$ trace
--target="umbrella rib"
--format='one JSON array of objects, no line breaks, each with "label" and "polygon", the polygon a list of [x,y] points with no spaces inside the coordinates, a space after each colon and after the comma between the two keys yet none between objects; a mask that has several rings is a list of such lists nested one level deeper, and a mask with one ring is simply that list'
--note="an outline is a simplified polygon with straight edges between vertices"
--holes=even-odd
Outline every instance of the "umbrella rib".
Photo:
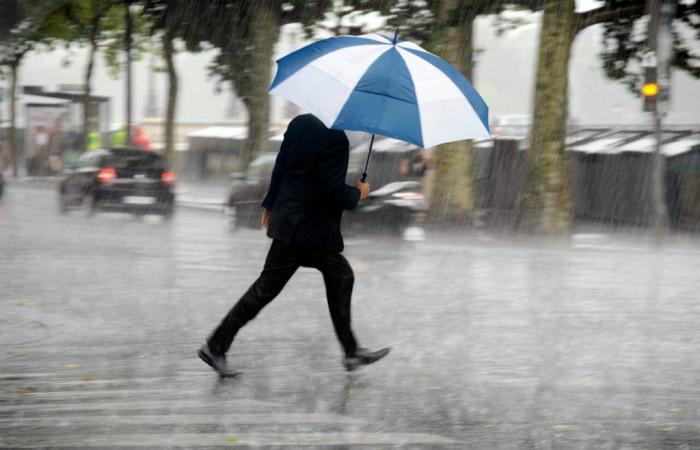
[{"label": "umbrella rib", "polygon": [[417,102],[414,102],[394,96],[376,92],[360,89],[355,89],[354,92],[361,92],[376,95],[393,99],[406,103],[410,104],[415,105],[417,106]]}]

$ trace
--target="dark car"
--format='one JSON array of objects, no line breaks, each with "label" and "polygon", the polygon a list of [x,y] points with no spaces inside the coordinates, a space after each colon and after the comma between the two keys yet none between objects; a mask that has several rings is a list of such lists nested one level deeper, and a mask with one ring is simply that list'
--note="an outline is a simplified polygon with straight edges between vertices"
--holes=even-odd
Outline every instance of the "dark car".
[{"label": "dark car", "polygon": [[[422,170],[413,170],[422,151],[417,147],[393,140],[384,139],[377,142],[373,151],[368,180],[372,187],[369,198],[354,210],[347,212],[344,216],[343,226],[347,229],[367,228],[400,231],[411,223],[414,218],[425,210],[425,204],[422,192]],[[263,154],[253,161],[246,172],[238,172],[233,174],[234,179],[228,200],[230,224],[232,228],[240,226],[260,228],[261,203],[266,193],[277,153],[269,152]],[[347,181],[352,186],[360,179],[367,154],[367,145],[351,150]]]},{"label": "dark car", "polygon": [[62,213],[78,208],[86,208],[89,214],[99,211],[116,211],[140,214],[162,214],[166,219],[172,216],[174,209],[174,195],[175,174],[167,169],[164,159],[155,153],[138,149],[110,149],[85,152],[79,159],[76,168],[68,172],[59,182],[59,206]]},{"label": "dark car", "polygon": [[229,208],[228,212],[231,228],[242,226],[253,228],[260,227],[261,205],[262,201],[266,194],[269,182],[276,159],[277,153],[268,151],[252,161],[246,172],[236,172],[232,174],[233,180],[227,204]]}]

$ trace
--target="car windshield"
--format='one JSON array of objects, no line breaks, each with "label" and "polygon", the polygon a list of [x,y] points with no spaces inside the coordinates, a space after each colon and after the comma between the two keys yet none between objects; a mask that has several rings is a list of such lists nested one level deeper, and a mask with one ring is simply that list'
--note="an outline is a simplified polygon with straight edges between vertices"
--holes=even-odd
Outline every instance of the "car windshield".
[{"label": "car windshield", "polygon": [[116,169],[147,168],[160,169],[164,168],[163,160],[160,156],[154,153],[144,151],[130,152],[115,152],[107,156],[104,163],[106,167],[112,167]]}]

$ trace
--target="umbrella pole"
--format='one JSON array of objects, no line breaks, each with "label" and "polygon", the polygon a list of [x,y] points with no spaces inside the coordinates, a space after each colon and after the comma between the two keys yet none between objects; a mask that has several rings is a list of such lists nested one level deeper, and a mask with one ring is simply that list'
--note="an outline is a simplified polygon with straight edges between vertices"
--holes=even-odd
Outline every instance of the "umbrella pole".
[{"label": "umbrella pole", "polygon": [[373,144],[375,136],[376,135],[372,134],[368,153],[364,170],[363,172],[361,182],[365,182],[367,178],[367,171],[368,165],[370,158]]}]

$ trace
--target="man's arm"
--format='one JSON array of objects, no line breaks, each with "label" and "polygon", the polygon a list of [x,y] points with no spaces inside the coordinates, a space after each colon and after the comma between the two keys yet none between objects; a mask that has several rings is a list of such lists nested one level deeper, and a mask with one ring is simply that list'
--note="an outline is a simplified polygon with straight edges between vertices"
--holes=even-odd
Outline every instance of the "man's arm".
[{"label": "man's arm", "polygon": [[270,183],[267,194],[262,203],[262,207],[269,211],[272,209],[280,187],[283,178],[286,161],[286,157],[288,150],[289,142],[287,138],[287,133],[280,147],[275,163],[271,177]]},{"label": "man's arm", "polygon": [[354,209],[357,205],[361,197],[361,193],[359,189],[345,184],[348,166],[348,144],[344,142],[339,142],[334,145],[327,148],[319,164],[321,185],[328,198],[333,202],[341,205],[343,209],[350,210]]}]

